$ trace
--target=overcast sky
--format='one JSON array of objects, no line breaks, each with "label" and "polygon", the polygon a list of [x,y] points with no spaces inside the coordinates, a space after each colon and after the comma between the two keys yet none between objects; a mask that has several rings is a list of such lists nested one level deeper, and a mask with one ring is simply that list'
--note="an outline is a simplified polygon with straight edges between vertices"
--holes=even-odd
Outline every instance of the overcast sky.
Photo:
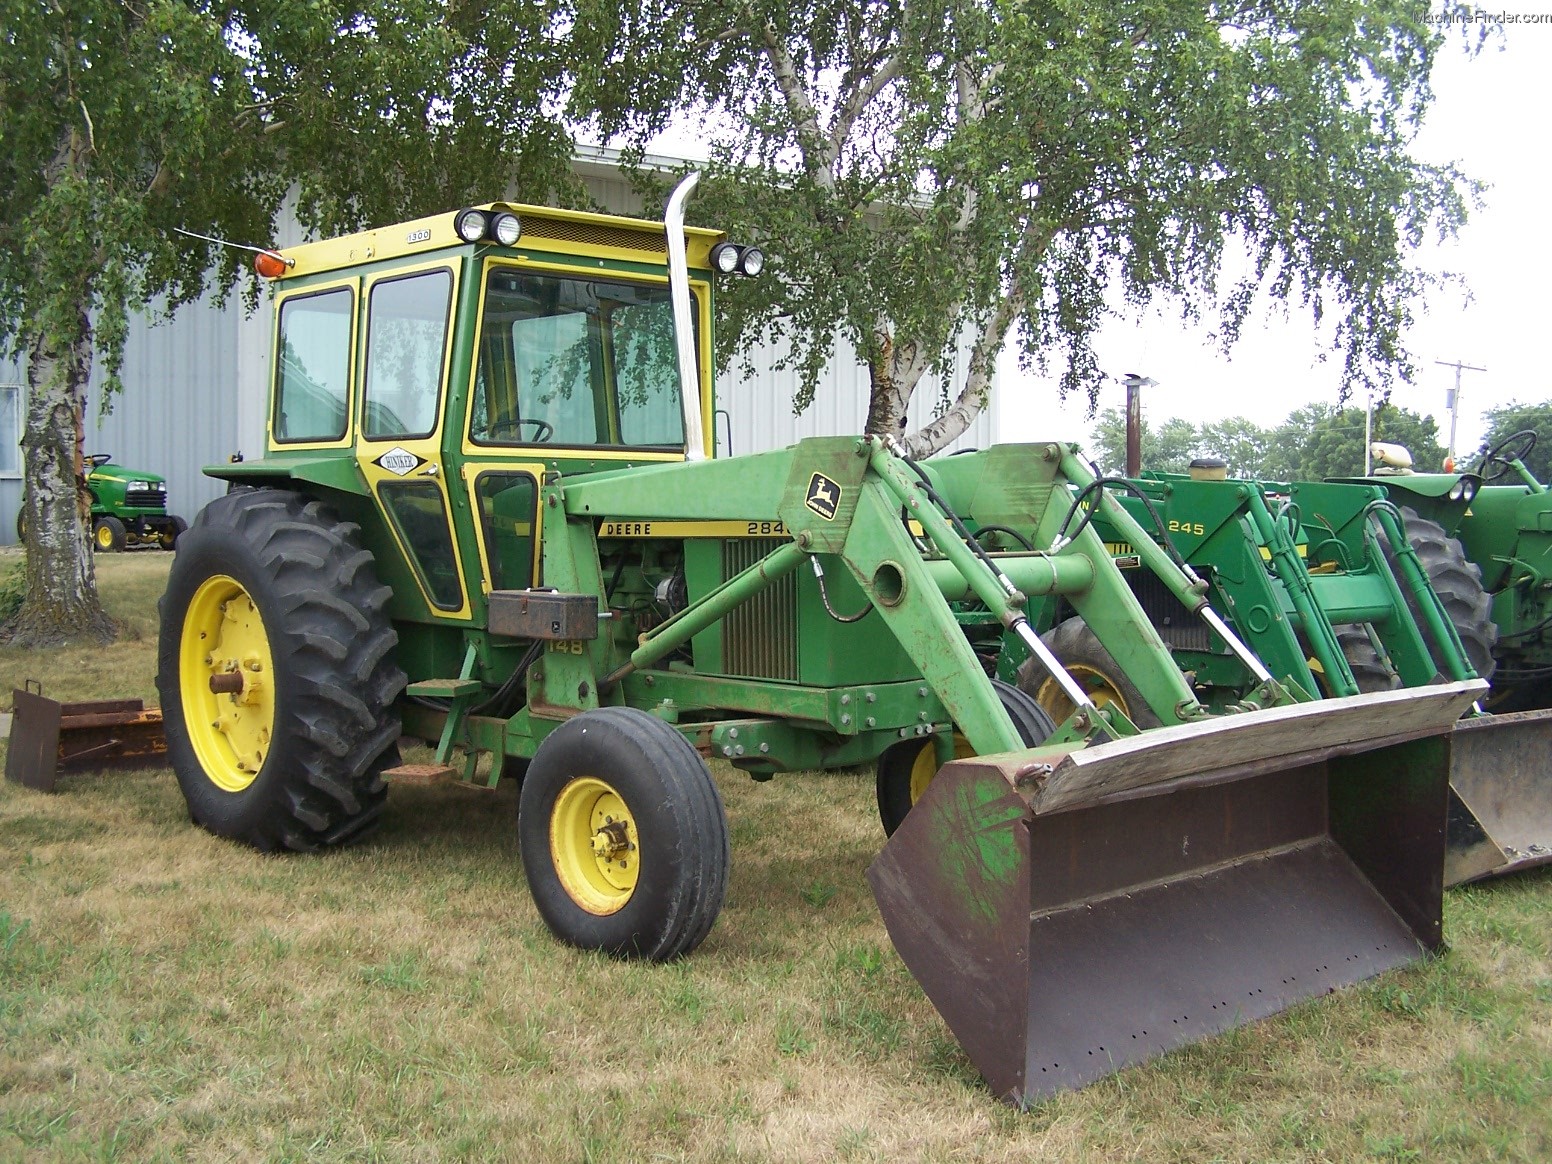
[{"label": "overcast sky", "polygon": [[[1552,62],[1552,24],[1504,25],[1502,34],[1473,59],[1454,41],[1434,72],[1436,99],[1413,152],[1429,162],[1457,161],[1465,173],[1489,185],[1484,202],[1455,242],[1429,249],[1426,265],[1463,274],[1473,299],[1467,304],[1459,293],[1438,293],[1410,337],[1420,373],[1416,384],[1395,389],[1394,402],[1438,419],[1442,444],[1448,441],[1449,421],[1445,399],[1456,372],[1433,361],[1458,361],[1488,369],[1462,373],[1457,450],[1472,451],[1483,433],[1482,409],[1511,401],[1542,402],[1552,398],[1547,335],[1552,329],[1552,199],[1549,195],[1552,106],[1544,87]],[[1330,345],[1305,318],[1249,323],[1231,361],[1223,358],[1204,333],[1192,333],[1174,317],[1108,325],[1099,344],[1102,368],[1116,376],[1133,371],[1160,382],[1143,393],[1145,415],[1151,425],[1175,415],[1198,421],[1241,415],[1268,426],[1304,402],[1337,400],[1340,365],[1337,357],[1322,365],[1319,356]],[[1081,401],[1056,406],[1055,377],[1044,380],[1004,366],[1000,440],[1083,439],[1090,427]],[[1550,12],[1550,0],[1518,0],[1501,11]],[[1124,404],[1124,391],[1117,382],[1102,390],[1100,408]]]}]

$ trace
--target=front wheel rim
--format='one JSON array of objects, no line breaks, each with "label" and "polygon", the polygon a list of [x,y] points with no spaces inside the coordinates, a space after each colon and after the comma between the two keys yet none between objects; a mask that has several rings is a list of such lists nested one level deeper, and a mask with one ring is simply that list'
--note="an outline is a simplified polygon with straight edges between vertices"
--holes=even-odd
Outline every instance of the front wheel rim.
[{"label": "front wheel rim", "polygon": [[639,838],[635,819],[618,791],[605,781],[590,776],[572,779],[560,790],[551,814],[549,835],[552,863],[564,890],[581,909],[598,916],[608,916],[625,907],[635,891],[640,871]]},{"label": "front wheel rim", "polygon": [[[262,617],[246,589],[230,576],[218,575],[206,579],[197,589],[185,611],[180,649],[180,692],[186,729],[201,769],[216,787],[230,793],[244,792],[255,780],[270,749],[275,717],[275,690],[271,651]],[[236,690],[212,691],[212,679],[220,686]]]},{"label": "front wheel rim", "polygon": [[[917,753],[910,772],[910,804],[914,807],[920,800],[939,770],[936,744],[929,740]],[[954,756],[956,760],[974,757],[975,753],[966,737],[956,731],[953,736]]]},{"label": "front wheel rim", "polygon": [[[1096,707],[1103,709],[1113,705],[1131,720],[1132,713],[1127,701],[1110,677],[1100,670],[1084,664],[1074,664],[1066,668]],[[1036,695],[1036,700],[1058,725],[1066,721],[1076,709],[1076,705],[1054,678],[1047,677],[1041,684]]]},{"label": "front wheel rim", "polygon": [[96,532],[96,540],[99,548],[105,550],[112,548],[114,540],[112,532],[109,526],[105,524],[98,525]]}]

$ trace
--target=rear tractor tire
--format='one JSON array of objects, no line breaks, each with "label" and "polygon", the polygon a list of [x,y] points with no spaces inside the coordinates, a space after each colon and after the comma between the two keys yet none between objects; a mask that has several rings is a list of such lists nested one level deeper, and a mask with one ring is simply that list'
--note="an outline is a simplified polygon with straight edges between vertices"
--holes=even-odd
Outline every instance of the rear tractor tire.
[{"label": "rear tractor tire", "polygon": [[[1158,727],[1162,722],[1149,706],[1136,684],[1128,677],[1082,618],[1075,616],[1062,621],[1041,639],[1098,707],[1114,705],[1139,729]],[[1018,684],[1021,689],[1034,698],[1056,724],[1062,724],[1077,708],[1061,685],[1033,655],[1020,669]]]},{"label": "rear tractor tire", "polygon": [[691,952],[706,938],[723,904],[730,861],[727,822],[721,799],[705,763],[684,736],[662,720],[635,708],[605,707],[581,713],[554,730],[542,743],[529,765],[520,791],[518,829],[522,862],[535,905],[554,936],[574,946],[617,956],[667,961]]},{"label": "rear tractor tire", "polygon": [[1401,686],[1401,680],[1376,649],[1363,624],[1342,624],[1333,627],[1338,644],[1361,693],[1370,693],[1394,690]]},{"label": "rear tractor tire", "polygon": [[[1400,510],[1408,538],[1433,588],[1438,595],[1464,649],[1468,661],[1479,677],[1490,680],[1496,668],[1495,650],[1499,631],[1492,617],[1492,597],[1483,589],[1480,566],[1468,559],[1460,542],[1447,534],[1441,525],[1404,506]],[[1432,649],[1435,645],[1408,593],[1407,602]]]},{"label": "rear tractor tire", "polygon": [[93,526],[93,541],[94,549],[99,552],[120,552],[124,550],[127,542],[127,531],[122,521],[111,515],[105,515],[95,520]]},{"label": "rear tractor tire", "polygon": [[[934,740],[929,737],[909,739],[893,745],[879,757],[876,772],[876,793],[880,819],[886,835],[892,835],[926,790],[939,768]],[[1045,741],[1056,729],[1051,717],[1027,694],[1015,687],[993,679],[992,685],[1025,745],[1034,746]],[[967,739],[957,730],[953,735],[954,759],[964,759],[976,755]]]},{"label": "rear tractor tire", "polygon": [[228,494],[210,503],[181,538],[160,606],[159,685],[170,759],[196,824],[264,851],[308,851],[356,838],[377,821],[387,794],[381,771],[398,763],[399,716],[394,704],[406,681],[394,658],[397,636],[385,612],[391,590],[377,581],[371,554],[359,545],[357,526],[341,521],[326,505],[289,492],[259,488]]}]

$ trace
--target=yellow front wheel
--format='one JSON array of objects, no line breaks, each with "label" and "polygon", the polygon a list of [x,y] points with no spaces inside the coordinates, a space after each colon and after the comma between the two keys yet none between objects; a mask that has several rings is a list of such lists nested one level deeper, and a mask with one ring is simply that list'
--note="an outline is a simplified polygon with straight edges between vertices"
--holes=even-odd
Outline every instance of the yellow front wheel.
[{"label": "yellow front wheel", "polygon": [[590,776],[571,780],[558,794],[550,821],[550,849],[556,872],[568,894],[586,911],[602,917],[616,912],[629,901],[638,881],[640,865],[639,839],[635,819],[620,794],[607,782]]},{"label": "yellow front wheel", "polygon": [[[922,796],[939,770],[936,745],[932,738],[913,737],[888,748],[879,758],[876,774],[876,794],[881,822],[887,835],[891,835]],[[992,685],[1021,739],[1030,746],[1043,742],[1055,729],[1050,717],[1025,693],[1010,685],[992,679]],[[953,735],[954,759],[964,759],[976,754],[966,738],[957,730]]]},{"label": "yellow front wheel", "polygon": [[[1114,706],[1139,728],[1158,727],[1162,722],[1149,706],[1138,687],[1125,673],[1081,617],[1073,616],[1060,623],[1043,637],[1044,641],[1097,707]],[[1077,709],[1066,692],[1032,655],[1020,671],[1018,686],[1034,698],[1057,725],[1063,722]]]},{"label": "yellow front wheel", "polygon": [[677,729],[638,708],[606,707],[583,712],[557,727],[542,743],[527,770],[520,795],[519,838],[522,862],[536,907],[555,936],[577,947],[663,961],[688,953],[704,939],[723,905],[729,861],[727,824],[720,797],[702,758]]}]

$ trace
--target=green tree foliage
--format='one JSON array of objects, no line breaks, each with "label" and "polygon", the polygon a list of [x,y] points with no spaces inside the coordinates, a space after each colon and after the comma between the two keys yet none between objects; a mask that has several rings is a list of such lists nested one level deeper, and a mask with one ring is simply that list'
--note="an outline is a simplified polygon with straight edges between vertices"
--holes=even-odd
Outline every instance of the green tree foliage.
[{"label": "green tree foliage", "polygon": [[112,632],[99,607],[86,539],[79,459],[84,395],[95,357],[103,370],[104,401],[116,390],[129,311],[156,301],[173,308],[201,294],[209,279],[228,289],[247,256],[177,234],[175,227],[263,245],[289,191],[304,225],[325,231],[399,219],[502,190],[513,177],[538,201],[568,179],[571,142],[559,115],[566,87],[563,52],[549,32],[564,14],[553,4],[464,5],[445,0],[268,0],[0,0],[0,334],[28,362],[30,397],[24,441],[28,575],[26,603],[10,626],[14,641],[32,643]]},{"label": "green tree foliage", "polygon": [[[1522,458],[1524,465],[1543,483],[1552,482],[1552,402],[1526,404],[1511,402],[1503,406],[1487,410],[1483,415],[1488,422],[1488,430],[1475,454],[1468,458],[1462,458],[1463,466],[1474,466],[1485,452],[1519,432],[1530,430],[1536,434],[1536,444],[1530,454]],[[1506,482],[1515,482],[1519,479],[1511,474],[1502,479]]]},{"label": "green tree foliage", "polygon": [[[1144,415],[1140,433],[1141,468],[1146,471],[1184,473],[1194,457],[1201,453],[1202,431],[1191,422],[1178,418],[1169,418],[1157,427],[1150,425]],[[1089,450],[1097,466],[1105,473],[1117,474],[1124,471],[1126,455],[1126,418],[1124,408],[1111,408],[1099,413]]]},{"label": "green tree foliage", "polygon": [[[1363,408],[1339,409],[1326,404],[1312,404],[1296,410],[1272,433],[1261,476],[1274,480],[1318,480],[1326,477],[1362,475],[1364,468],[1365,417]],[[1446,454],[1435,419],[1385,402],[1374,409],[1372,424],[1372,440],[1400,445],[1408,449],[1418,471],[1440,471]]]},{"label": "green tree foliage", "polygon": [[[1144,418],[1141,436],[1142,468],[1146,471],[1185,473],[1192,458],[1208,456],[1224,459],[1231,477],[1279,481],[1318,480],[1327,476],[1361,476],[1364,466],[1364,410],[1340,409],[1324,403],[1315,403],[1295,409],[1282,424],[1267,430],[1240,416],[1199,425],[1171,417],[1155,428]],[[1402,445],[1409,450],[1419,471],[1437,471],[1445,455],[1434,419],[1387,403],[1375,409],[1373,440]],[[1125,464],[1125,415],[1122,409],[1112,408],[1099,413],[1089,447],[1097,464],[1106,472],[1119,472]]]},{"label": "green tree foliage", "polygon": [[[1061,363],[1063,391],[1095,392],[1101,379],[1092,341],[1113,310],[1167,296],[1190,317],[1215,319],[1231,343],[1260,294],[1333,322],[1348,386],[1383,384],[1411,369],[1400,340],[1427,280],[1409,258],[1423,237],[1456,228],[1471,188],[1454,170],[1420,164],[1406,150],[1429,99],[1428,77],[1442,33],[1425,0],[1378,0],[1367,4],[1161,3],[1156,0],[1083,0],[1054,6],[991,0],[703,0],[595,6],[584,11],[599,38],[625,45],[655,39],[655,51],[611,59],[612,76],[587,82],[612,91],[642,75],[683,82],[675,99],[695,116],[715,160],[709,198],[715,220],[765,243],[776,278],[730,289],[722,358],[757,338],[786,341],[802,382],[794,406],[806,407],[836,337],[848,339],[871,369],[870,432],[901,433],[910,397],[969,340],[965,369],[910,447],[928,453],[964,430],[984,401],[996,352],[1011,337],[1025,361]],[[600,128],[638,142],[662,121],[630,114],[617,98]],[[1232,285],[1219,280],[1226,256],[1246,250],[1252,274]]]}]

